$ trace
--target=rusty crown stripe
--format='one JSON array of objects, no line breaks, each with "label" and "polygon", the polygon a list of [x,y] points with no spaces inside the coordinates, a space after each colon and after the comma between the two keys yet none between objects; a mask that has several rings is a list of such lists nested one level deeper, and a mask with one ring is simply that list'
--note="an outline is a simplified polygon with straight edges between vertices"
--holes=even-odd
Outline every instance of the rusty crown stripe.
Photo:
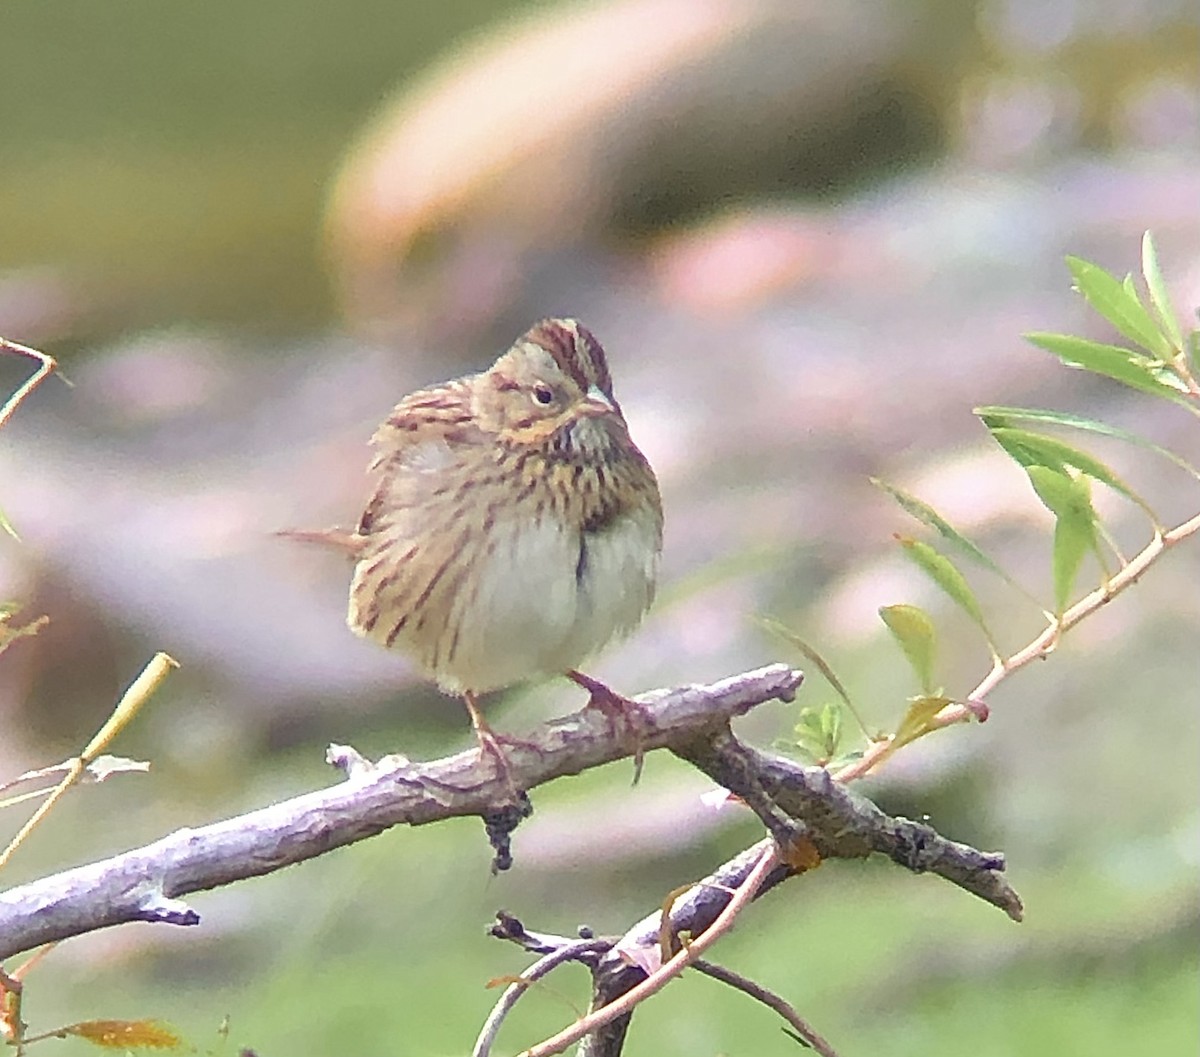
[{"label": "rusty crown stripe", "polygon": [[585,391],[594,384],[611,398],[612,394],[612,383],[603,347],[592,333],[573,319],[545,319],[534,325],[521,340],[537,344],[548,352],[562,371]]}]

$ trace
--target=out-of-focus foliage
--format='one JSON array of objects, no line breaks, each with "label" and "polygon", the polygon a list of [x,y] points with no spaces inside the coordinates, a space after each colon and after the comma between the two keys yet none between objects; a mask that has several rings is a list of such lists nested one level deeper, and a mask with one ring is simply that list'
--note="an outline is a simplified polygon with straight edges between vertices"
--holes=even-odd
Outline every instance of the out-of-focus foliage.
[{"label": "out-of-focus foliage", "polygon": [[[0,94],[0,122],[8,161],[0,175],[0,288],[4,269],[21,269],[30,298],[59,305],[58,282],[66,283],[60,327],[70,333],[78,311],[88,333],[155,323],[222,320],[294,334],[330,321],[333,305],[321,261],[320,226],[326,188],[345,144],[384,94],[454,40],[529,5],[518,0],[448,0],[434,4],[356,0],[332,5],[316,0],[214,0],[201,6],[134,1],[96,6],[86,0],[15,0],[0,8],[0,38],[5,41],[6,88]],[[6,299],[0,292],[0,334]]]}]

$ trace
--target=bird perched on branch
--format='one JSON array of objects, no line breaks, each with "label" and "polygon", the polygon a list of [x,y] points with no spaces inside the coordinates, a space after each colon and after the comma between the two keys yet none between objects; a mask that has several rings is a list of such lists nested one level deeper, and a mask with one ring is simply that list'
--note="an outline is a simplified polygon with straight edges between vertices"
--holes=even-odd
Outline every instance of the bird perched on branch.
[{"label": "bird perched on branch", "polygon": [[615,637],[626,635],[640,623],[653,598],[662,537],[662,507],[655,474],[631,438],[614,391],[603,347],[589,331],[572,319],[547,319],[530,328],[489,370],[412,393],[398,404],[373,436],[375,488],[354,532],[288,532],[288,536],[338,545],[355,559],[347,620],[354,633],[410,656],[443,690],[464,699],[480,746],[507,780],[508,760],[479,707],[478,694],[561,673],[589,691],[589,703],[633,726],[633,703],[577,670],[577,666]]}]

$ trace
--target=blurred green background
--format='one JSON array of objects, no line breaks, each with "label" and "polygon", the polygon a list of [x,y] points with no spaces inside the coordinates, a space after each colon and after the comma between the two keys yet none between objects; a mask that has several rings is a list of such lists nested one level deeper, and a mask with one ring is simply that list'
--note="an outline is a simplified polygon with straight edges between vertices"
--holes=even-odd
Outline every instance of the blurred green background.
[{"label": "blurred green background", "polygon": [[[786,996],[845,1054],[1107,1055],[1196,1052],[1198,993],[1195,792],[1197,625],[1192,560],[1154,571],[1099,631],[1005,688],[986,730],[948,732],[941,748],[918,746],[872,789],[890,810],[926,815],[948,835],[1007,855],[1030,914],[1021,927],[937,881],[876,864],[832,864],[783,888],[746,917],[715,957]],[[0,10],[0,335],[39,343],[76,365],[165,329],[218,336],[235,362],[302,363],[306,348],[336,344],[364,322],[340,315],[324,225],[334,178],[381,106],[432,62],[487,37],[516,14],[555,19],[571,4],[446,0],[444,3],[7,0]],[[25,1017],[36,1031],[91,1017],[158,1017],[176,1025],[201,1053],[249,1046],[261,1055],[465,1053],[495,996],[487,980],[519,971],[527,959],[482,936],[499,906],[525,918],[530,928],[568,933],[583,922],[607,934],[655,908],[671,888],[701,875],[758,837],[751,823],[700,821],[691,805],[705,786],[674,760],[651,758],[643,785],[628,788],[628,769],[612,768],[536,792],[540,828],[518,832],[513,874],[491,880],[480,826],[466,822],[386,835],[285,872],[194,899],[205,923],[195,931],[131,926],[56,949],[28,982]],[[629,259],[733,203],[832,209],[899,177],[930,206],[916,258],[934,278],[900,294],[970,342],[988,330],[1012,344],[1021,330],[1068,302],[1060,254],[1093,248],[1047,240],[1031,301],[1038,314],[1006,315],[1004,280],[989,257],[1031,214],[1067,211],[1051,196],[1062,171],[1053,166],[1165,159],[1163,172],[1195,160],[1197,16],[1185,4],[930,1],[886,6],[899,27],[878,105],[818,140],[779,138],[746,167],[727,159],[685,181],[661,158],[677,140],[656,128],[644,134],[663,168],[621,170],[630,191],[597,211],[583,241],[607,255],[616,245]],[[73,795],[8,870],[7,884],[304,791],[331,780],[320,761],[325,740],[349,741],[368,756],[402,747],[415,757],[464,742],[455,710],[418,686],[404,696],[404,713],[380,687],[322,708],[275,693],[269,719],[240,708],[200,651],[117,749],[155,762],[153,775]],[[760,463],[731,425],[710,447],[727,453],[714,507],[676,484],[668,520],[688,525],[698,553],[658,619],[675,646],[711,617],[771,611],[805,629],[867,700],[882,701],[872,720],[886,726],[908,686],[904,666],[877,641],[835,625],[816,610],[901,516],[872,507],[869,533],[860,499],[815,488],[785,534],[761,541],[765,556],[722,553],[707,533],[726,509],[774,494],[738,490],[746,467]],[[174,650],[173,621],[163,618],[153,634],[121,610],[109,622],[94,586],[56,553],[68,576],[11,571],[5,591],[29,594],[62,625],[58,607],[83,600],[77,641],[88,649],[27,665],[17,649],[0,660],[6,679],[0,764],[18,771],[68,752],[152,649]],[[893,278],[823,244],[814,253],[817,289],[774,288],[745,312],[765,332],[803,311],[819,321],[810,364],[821,406],[798,430],[814,464],[857,485],[874,465],[836,431],[846,416],[837,385],[821,390],[831,317],[855,318],[870,348],[897,341],[896,360],[934,355],[919,327],[899,345],[902,328],[871,314]],[[675,983],[635,1019],[628,1054],[784,1054],[795,1048],[766,1011],[701,978]],[[603,286],[615,307],[642,326],[738,332],[683,302],[645,305],[645,271],[598,284],[581,268],[580,289]],[[637,678],[710,678],[728,663],[799,662],[780,645],[742,631],[736,645],[673,661],[636,657]],[[971,403],[1000,401],[987,365],[955,354],[929,389],[946,385],[947,412],[919,414],[915,429],[964,418]],[[116,476],[134,487],[158,442],[119,419],[82,448],[116,456]],[[537,1040],[574,1015],[557,993],[530,994],[503,1035],[503,1053]],[[948,215],[971,211],[971,193],[1017,172],[1011,215],[999,212],[964,243],[937,225]],[[39,503],[49,510],[55,476],[32,471],[34,499],[0,476],[0,501],[38,553]],[[1083,208],[1118,218],[1121,268],[1134,270],[1140,229],[1159,223],[1112,197],[1086,198]],[[1168,223],[1166,261],[1196,292],[1196,226]],[[1000,530],[1000,543],[1034,583],[1047,576],[1030,526]],[[704,576],[705,563],[774,569],[773,556],[790,555],[768,591],[743,592],[737,571]],[[501,714],[504,729],[535,721],[562,689],[519,695]],[[947,444],[951,434],[908,439],[903,421],[877,426],[871,443],[898,460],[906,444]],[[848,56],[867,46],[877,21],[870,4],[856,8],[859,28],[819,49]],[[225,426],[233,451],[250,450],[254,407],[233,403]],[[749,728],[763,742],[786,733],[795,709],[767,707]],[[967,204],[939,198],[938,165],[968,173]],[[977,672],[981,658],[951,633],[955,674]],[[64,433],[58,409],[75,395],[20,412]],[[788,473],[789,449],[767,437],[774,473]],[[1013,643],[1037,627],[1000,609]],[[667,411],[689,400],[683,387],[646,404]],[[550,982],[581,1005],[585,981]],[[192,605],[191,618],[217,626],[227,615]],[[896,399],[926,411],[925,383]],[[337,625],[339,597],[313,593]],[[854,87],[834,80],[830,98],[856,99]],[[531,76],[569,82],[571,64]],[[486,216],[519,212],[501,197]],[[977,372],[977,383],[954,391],[955,379]],[[40,1045],[84,1052],[79,1040]]]},{"label": "blurred green background", "polygon": [[167,4],[122,0],[112,4],[17,0],[0,10],[0,30],[6,43],[6,87],[0,95],[0,121],[9,161],[0,177],[0,269],[42,265],[75,273],[93,284],[120,327],[217,321],[294,335],[331,323],[335,312],[321,258],[321,216],[330,182],[347,144],[388,91],[464,34],[482,31],[491,21],[531,5],[505,0],[448,0],[444,3],[255,3]]}]

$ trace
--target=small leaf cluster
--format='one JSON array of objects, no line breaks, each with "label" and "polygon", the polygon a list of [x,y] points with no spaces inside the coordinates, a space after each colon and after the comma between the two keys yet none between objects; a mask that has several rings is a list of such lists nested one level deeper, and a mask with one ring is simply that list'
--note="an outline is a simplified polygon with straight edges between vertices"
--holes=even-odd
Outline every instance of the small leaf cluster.
[{"label": "small leaf cluster", "polygon": [[[901,550],[977,628],[992,658],[992,674],[979,687],[988,687],[1033,656],[1048,653],[1059,635],[1111,597],[1123,577],[1131,582],[1143,568],[1123,559],[1097,513],[1092,496],[1096,485],[1110,490],[1137,508],[1148,521],[1153,540],[1141,554],[1196,531],[1200,516],[1168,531],[1147,501],[1102,460],[1045,430],[1050,429],[1102,436],[1137,445],[1200,480],[1200,472],[1179,455],[1123,429],[1072,413],[1041,409],[988,406],[975,411],[991,437],[1025,474],[1035,497],[1055,519],[1050,561],[1054,602],[1044,605],[929,504],[893,485],[873,479],[905,512],[934,534],[934,543],[898,533]],[[1036,333],[1025,336],[1034,346],[1054,354],[1068,367],[1090,372],[1182,407],[1200,418],[1200,330],[1184,333],[1171,307],[1151,234],[1145,234],[1142,247],[1142,287],[1130,275],[1121,280],[1091,262],[1072,257],[1066,259],[1076,289],[1129,345],[1109,344],[1069,335]],[[902,650],[919,687],[893,735],[866,736],[889,752],[944,725],[947,705],[962,703],[956,715],[986,718],[986,706],[974,691],[961,702],[947,696],[937,679],[937,634],[932,616],[915,605],[900,604],[881,607],[878,614]],[[998,577],[1043,612],[1049,632],[1016,654],[1004,655],[986,619],[984,610],[958,563],[963,560]],[[839,706],[803,710],[790,749],[823,764],[842,755]],[[828,664],[788,629],[769,624],[815,663],[847,708],[854,706]],[[1081,567],[1088,556],[1094,557],[1101,574],[1101,586],[1074,603]]]}]

